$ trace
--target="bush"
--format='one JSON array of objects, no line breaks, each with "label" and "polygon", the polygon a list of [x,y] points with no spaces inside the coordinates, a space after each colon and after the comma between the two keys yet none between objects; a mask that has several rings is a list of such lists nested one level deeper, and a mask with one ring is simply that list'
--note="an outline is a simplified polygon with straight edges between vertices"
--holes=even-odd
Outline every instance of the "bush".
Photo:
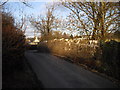
[{"label": "bush", "polygon": [[2,15],[2,56],[3,60],[2,62],[3,66],[3,70],[4,72],[9,71],[16,70],[14,69],[18,70],[21,70],[22,68],[22,59],[24,55],[25,47],[25,37],[23,32],[14,25],[14,19],[10,14],[6,13],[3,12]]},{"label": "bush", "polygon": [[107,74],[116,78],[120,80],[120,55],[119,57],[120,53],[120,42],[117,42],[113,40],[112,40],[108,42],[104,42],[101,44],[102,52],[102,58],[103,66],[101,67],[102,71],[103,71]]},{"label": "bush", "polygon": [[46,43],[42,42],[40,43],[39,43],[37,47],[38,51],[38,52],[43,53],[50,53],[50,49],[48,47]]},{"label": "bush", "polygon": [[[47,44],[46,42],[46,47],[48,47],[51,53],[63,56],[65,56],[72,59],[74,63],[83,63],[90,67],[94,67],[94,65],[96,69],[97,65],[98,67],[101,65],[100,60],[100,56],[101,58],[100,54],[101,50],[100,52],[100,47],[97,45],[90,45],[88,42],[88,40],[81,40],[67,39],[67,40],[63,38],[62,39],[48,40]],[[98,61],[99,61],[99,65],[98,65]]]}]

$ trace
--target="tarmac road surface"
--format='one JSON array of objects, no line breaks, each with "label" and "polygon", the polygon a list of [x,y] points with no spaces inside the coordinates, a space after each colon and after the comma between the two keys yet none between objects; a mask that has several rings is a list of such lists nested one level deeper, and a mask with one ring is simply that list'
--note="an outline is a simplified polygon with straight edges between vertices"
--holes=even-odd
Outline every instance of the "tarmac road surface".
[{"label": "tarmac road surface", "polygon": [[81,67],[58,58],[48,53],[37,53],[33,50],[29,50],[25,52],[25,56],[30,64],[32,68],[36,74],[39,80],[41,81],[45,88],[114,88],[115,86],[112,82],[96,74],[86,70]]}]

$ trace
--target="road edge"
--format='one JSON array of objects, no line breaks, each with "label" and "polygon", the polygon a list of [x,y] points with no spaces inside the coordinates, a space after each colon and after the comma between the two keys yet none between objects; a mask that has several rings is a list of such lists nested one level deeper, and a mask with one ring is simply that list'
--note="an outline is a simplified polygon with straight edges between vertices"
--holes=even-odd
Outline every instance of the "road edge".
[{"label": "road edge", "polygon": [[44,86],[40,80],[38,79],[36,74],[32,68],[26,57],[24,56],[25,61],[28,67],[32,73],[37,84],[38,84],[38,88],[41,90],[43,90]]},{"label": "road edge", "polygon": [[56,54],[52,54],[52,55],[64,60],[70,63],[74,64],[78,66],[80,66],[84,69],[89,71],[98,75],[111,81],[116,87],[116,88],[120,88],[120,81],[116,80],[116,79],[109,76],[103,73],[98,72],[97,70],[91,69],[85,65],[79,63],[79,64],[74,63],[72,60],[73,59],[68,58],[65,56],[58,55]]}]

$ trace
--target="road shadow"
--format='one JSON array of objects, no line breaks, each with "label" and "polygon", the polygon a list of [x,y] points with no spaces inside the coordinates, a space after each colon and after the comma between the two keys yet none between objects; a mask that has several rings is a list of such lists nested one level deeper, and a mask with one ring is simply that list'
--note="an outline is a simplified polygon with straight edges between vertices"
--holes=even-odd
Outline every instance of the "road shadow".
[{"label": "road shadow", "polygon": [[50,55],[51,52],[47,45],[45,44],[47,43],[42,42],[41,41],[37,47],[37,52],[42,53],[49,53]]},{"label": "road shadow", "polygon": [[40,53],[49,53],[50,55],[51,52],[47,45],[45,44],[47,43],[41,42],[37,45],[28,45],[26,46],[26,50],[32,50],[32,52],[35,51],[33,52]]},{"label": "road shadow", "polygon": [[37,45],[29,45],[28,47],[27,45],[27,50],[37,50]]}]

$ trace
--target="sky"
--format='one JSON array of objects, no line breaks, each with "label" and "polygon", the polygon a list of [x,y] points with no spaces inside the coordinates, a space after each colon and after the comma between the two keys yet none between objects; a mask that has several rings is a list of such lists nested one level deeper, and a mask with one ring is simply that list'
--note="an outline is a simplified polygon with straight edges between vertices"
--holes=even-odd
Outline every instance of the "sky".
[{"label": "sky", "polygon": [[[37,17],[39,15],[43,15],[44,17],[46,9],[46,4],[50,4],[52,2],[49,0],[39,0],[39,2],[34,2],[36,1],[32,2],[28,2],[28,5],[30,5],[30,7],[28,7],[24,4],[20,2],[11,2],[11,1],[6,3],[5,5],[5,8],[8,8],[4,10],[8,10],[5,12],[9,12],[9,10],[14,17],[15,17],[15,21],[20,21],[21,17],[25,16],[25,14],[27,18],[28,17],[31,15],[34,17]],[[59,7],[55,12],[56,17],[60,18],[61,17],[64,19],[69,15],[70,11],[71,10],[69,10],[64,7]],[[28,37],[34,37],[34,32],[35,28],[33,28],[32,24],[31,26],[28,20],[25,25],[25,27],[27,27],[25,35]],[[72,31],[72,32],[68,30],[65,29],[61,31],[64,33],[65,32],[68,34],[73,34],[74,36],[78,34],[79,36],[80,34],[81,33],[74,31]],[[17,0],[12,0],[15,1],[19,1]],[[37,35],[40,36],[40,34]],[[51,2],[48,2],[49,1]]]},{"label": "sky", "polygon": [[[30,7],[25,6],[23,3],[17,2],[9,2],[4,6],[8,9],[5,9],[9,12],[10,11],[15,18],[16,21],[20,21],[21,17],[25,15],[27,16],[27,17],[31,15],[35,17],[37,17],[39,15],[45,15],[46,8],[46,4],[50,4],[52,2],[28,2],[28,5],[30,5]],[[70,11],[64,7],[58,7],[55,12],[54,15],[55,13],[56,17],[62,17],[63,19],[67,17],[69,15]],[[35,30],[32,25],[31,26],[29,22],[30,21],[26,22],[27,27],[25,35],[28,37],[33,37],[34,35],[34,30]],[[70,32],[67,30],[62,31],[68,33]],[[38,36],[41,34],[37,34]]]}]

